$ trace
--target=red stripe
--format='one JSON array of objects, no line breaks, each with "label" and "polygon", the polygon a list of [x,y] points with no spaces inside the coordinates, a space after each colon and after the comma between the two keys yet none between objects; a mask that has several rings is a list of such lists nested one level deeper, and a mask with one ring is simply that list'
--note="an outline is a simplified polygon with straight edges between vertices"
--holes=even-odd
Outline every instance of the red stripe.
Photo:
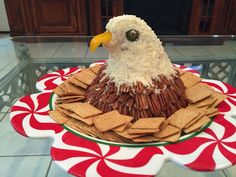
[{"label": "red stripe", "polygon": [[65,159],[76,157],[90,157],[99,158],[99,157],[91,153],[75,150],[61,149],[53,147],[51,149],[51,154],[53,158],[53,160],[60,161],[67,160]]},{"label": "red stripe", "polygon": [[101,150],[99,146],[96,142],[86,140],[86,139],[80,137],[75,135],[75,134],[68,132],[67,132],[63,135],[62,140],[64,143],[69,145],[81,147],[93,150],[94,151],[101,155],[102,154]]},{"label": "red stripe", "polygon": [[16,131],[22,135],[27,137],[26,133],[23,126],[23,122],[24,118],[29,114],[27,113],[23,113],[16,115],[11,119],[11,123],[13,127]]},{"label": "red stripe", "polygon": [[185,141],[172,144],[166,145],[165,148],[171,152],[173,153],[180,154],[184,155],[193,153],[195,151],[203,144],[211,141],[215,141],[214,140],[206,138],[200,137],[194,137],[190,139]]},{"label": "red stripe", "polygon": [[216,165],[213,158],[213,153],[216,146],[216,143],[212,143],[214,144],[211,144],[203,150],[199,156],[198,156],[196,160],[190,163],[185,165],[185,166],[195,170],[202,171],[213,171],[215,169]]},{"label": "red stripe", "polygon": [[[153,155],[158,154],[163,154],[163,152],[157,147],[146,147],[142,149],[136,156],[131,159],[125,159],[125,158],[121,160],[119,159],[110,159],[107,155],[107,158],[106,159],[112,162],[123,166],[132,167],[141,167],[148,163],[153,156]],[[129,151],[128,149],[127,152]]]}]

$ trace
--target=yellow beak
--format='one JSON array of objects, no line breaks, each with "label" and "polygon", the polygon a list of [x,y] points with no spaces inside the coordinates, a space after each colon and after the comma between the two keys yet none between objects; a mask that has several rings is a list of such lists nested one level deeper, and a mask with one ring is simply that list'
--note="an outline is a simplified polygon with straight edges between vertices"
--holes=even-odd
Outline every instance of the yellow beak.
[{"label": "yellow beak", "polygon": [[95,51],[97,47],[101,44],[105,44],[109,43],[112,39],[112,35],[111,32],[107,31],[103,33],[95,36],[93,37],[90,43],[90,51],[93,52]]}]

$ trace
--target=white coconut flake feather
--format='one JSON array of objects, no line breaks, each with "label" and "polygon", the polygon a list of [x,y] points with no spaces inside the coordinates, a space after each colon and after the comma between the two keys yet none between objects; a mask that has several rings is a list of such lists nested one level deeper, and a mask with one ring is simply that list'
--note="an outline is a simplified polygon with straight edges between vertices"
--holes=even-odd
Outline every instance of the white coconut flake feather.
[{"label": "white coconut flake feather", "polygon": [[[144,86],[152,86],[152,79],[159,79],[160,76],[165,76],[170,79],[172,78],[171,75],[175,75],[176,73],[160,41],[150,27],[141,19],[135,16],[131,15],[124,15],[122,16],[114,17],[107,23],[106,29],[112,33],[112,41],[105,45],[109,52],[109,58],[107,67],[104,71],[111,79],[111,80],[115,82],[117,86],[124,84],[131,85],[135,84],[138,81],[142,82]],[[136,29],[139,33],[139,38],[137,41],[131,42],[126,39],[126,32],[131,29]]]}]

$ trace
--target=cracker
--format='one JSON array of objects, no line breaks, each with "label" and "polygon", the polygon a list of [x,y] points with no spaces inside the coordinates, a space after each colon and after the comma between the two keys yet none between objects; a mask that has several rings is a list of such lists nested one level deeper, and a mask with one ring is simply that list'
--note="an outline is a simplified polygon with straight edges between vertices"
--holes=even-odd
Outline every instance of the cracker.
[{"label": "cracker", "polygon": [[206,112],[208,108],[209,107],[204,107],[196,108],[189,105],[188,107],[190,107],[190,108],[195,110],[199,112],[199,113],[203,113],[206,114]]},{"label": "cracker", "polygon": [[221,113],[217,111],[217,112],[209,114],[206,116],[210,118],[216,116],[220,114]]},{"label": "cracker", "polygon": [[132,123],[128,122],[120,126],[113,129],[114,132],[123,132],[126,128],[127,127],[129,126],[130,127]]},{"label": "cracker", "polygon": [[59,100],[56,100],[56,104],[60,104],[65,103],[66,104],[67,103],[71,103],[80,101],[80,102],[84,100],[85,98],[85,96],[80,96],[82,97],[79,97],[75,99]]},{"label": "cracker", "polygon": [[127,139],[125,139],[119,136],[113,132],[111,131],[106,131],[108,132],[104,132],[102,133],[104,137],[104,139],[109,141],[123,143],[127,142]]},{"label": "cracker", "polygon": [[93,128],[95,127],[93,126],[91,126],[84,123],[80,121],[73,119],[72,120],[67,122],[65,125],[66,125],[81,133],[94,137],[104,139],[106,138],[100,134],[101,133],[97,131],[95,132]]},{"label": "cracker", "polygon": [[72,112],[70,108],[70,104],[61,104],[56,106],[67,110],[71,112]]},{"label": "cracker", "polygon": [[181,130],[180,129],[170,125],[167,125],[165,129],[161,130],[161,131],[154,134],[153,135],[154,137],[159,138],[164,138],[180,132]]},{"label": "cracker", "polygon": [[207,88],[212,91],[214,91],[214,88],[209,85],[205,83],[200,83],[203,85]]},{"label": "cracker", "polygon": [[87,118],[92,116],[96,116],[97,115],[102,114],[102,111],[101,111],[90,104],[89,103],[75,102],[77,103],[72,103],[60,105],[61,106],[72,111],[83,118]]},{"label": "cracker", "polygon": [[71,117],[75,119],[83,122],[88,125],[92,125],[93,123],[93,122],[92,118],[87,118],[85,119],[81,117],[74,113],[73,113],[69,115],[71,116],[69,117]]},{"label": "cracker", "polygon": [[56,106],[56,110],[57,110],[61,113],[66,114],[64,115],[71,116],[69,115],[73,113],[73,112],[69,110],[59,106]]},{"label": "cracker", "polygon": [[185,91],[186,97],[193,103],[195,103],[205,98],[210,96],[213,92],[207,88],[203,85],[199,84],[197,84],[192,87],[187,88]]},{"label": "cracker", "polygon": [[85,96],[79,95],[75,95],[73,96],[66,96],[58,97],[57,100],[61,100],[74,99],[83,97]]},{"label": "cracker", "polygon": [[206,115],[208,115],[218,112],[218,108],[208,108],[205,114]]},{"label": "cracker", "polygon": [[83,99],[84,100],[84,98],[82,99],[83,98],[80,98],[76,99],[70,99],[63,101],[58,100],[60,101],[56,101],[56,104],[61,104],[66,103],[64,104],[71,103],[72,103],[80,101],[80,103]]},{"label": "cracker", "polygon": [[63,116],[60,112],[56,110],[51,110],[53,111],[48,111],[49,114],[51,118],[55,120],[58,124],[63,124],[67,122],[70,118],[67,116]]},{"label": "cracker", "polygon": [[178,129],[183,129],[187,124],[197,117],[200,113],[197,111],[191,108],[187,107],[188,108],[183,108],[177,111],[168,118],[169,120],[169,124],[173,126],[180,128]]},{"label": "cracker", "polygon": [[159,128],[161,124],[166,118],[160,117],[154,117],[152,118],[140,118],[129,128],[132,129],[159,129]]},{"label": "cracker", "polygon": [[87,133],[83,131],[78,129],[75,125],[77,122],[76,120],[72,119],[69,120],[69,121],[64,124],[65,125],[73,129],[82,133],[87,134]]},{"label": "cracker", "polygon": [[132,139],[138,137],[143,136],[143,134],[129,134],[127,129],[126,129],[122,132],[114,132],[117,134],[122,137],[126,138],[127,139]]},{"label": "cracker", "polygon": [[74,77],[78,80],[88,85],[90,85],[96,77],[96,74],[91,70],[87,68],[84,68],[83,70],[82,68],[80,72],[75,74]]},{"label": "cracker", "polygon": [[56,95],[61,96],[65,93],[63,89],[59,86],[57,86],[54,90],[53,88],[53,93],[58,94]]},{"label": "cracker", "polygon": [[136,129],[130,128],[128,131],[129,134],[151,134],[155,133],[159,131],[159,128],[153,129],[147,129],[143,128],[145,129],[139,128],[134,128]]},{"label": "cracker", "polygon": [[86,125],[79,123],[81,124],[76,124],[76,126],[81,128],[83,128],[81,129],[86,128],[86,131],[91,135],[94,137],[95,137],[106,140],[106,135],[105,137],[104,133],[99,132],[96,128],[95,126],[90,126]]},{"label": "cracker", "polygon": [[95,132],[92,130],[93,126],[91,126],[77,120],[74,120],[73,123],[73,128],[78,131],[82,133],[86,134],[93,137],[102,138],[98,132]]},{"label": "cracker", "polygon": [[199,101],[192,104],[191,105],[198,108],[203,107],[207,107],[211,105],[214,101],[215,100],[211,97],[207,97]]},{"label": "cracker", "polygon": [[64,115],[69,117],[83,122],[87,124],[88,125],[92,125],[93,123],[92,118],[85,118],[87,119],[82,118],[76,114],[72,112],[67,110],[67,109],[62,108],[58,106],[56,109],[63,115],[64,113]]},{"label": "cracker", "polygon": [[181,79],[183,83],[186,88],[191,87],[195,85],[201,81],[201,78],[197,76],[196,75],[189,72],[186,72],[180,76],[180,80]]},{"label": "cracker", "polygon": [[212,107],[216,107],[227,98],[227,96],[221,93],[217,92],[212,92],[214,93],[210,96],[214,99],[216,100],[212,103],[213,104],[209,106]]},{"label": "cracker", "polygon": [[154,133],[159,131],[159,128],[161,124],[166,118],[160,117],[155,117],[151,118],[140,118],[132,125],[128,131],[131,134],[149,134]]},{"label": "cracker", "polygon": [[[128,129],[131,127],[132,123],[129,122],[126,128],[121,132],[116,131],[114,132],[117,136],[121,136],[119,137],[124,138],[131,141],[130,139],[142,136],[144,135],[136,134],[132,135],[128,133]],[[114,131],[114,129],[112,130]]]},{"label": "cracker", "polygon": [[118,137],[119,137],[119,140],[120,138],[123,142],[128,143],[132,143],[134,142],[130,139],[128,139],[117,134],[118,133],[113,132],[113,134]]},{"label": "cracker", "polygon": [[65,96],[70,95],[85,95],[85,90],[79,87],[75,86],[76,85],[69,83],[71,82],[64,82],[64,84],[66,89],[66,93],[62,94]]},{"label": "cracker", "polygon": [[102,66],[98,64],[89,68],[91,70],[96,74],[98,74],[99,71],[101,67]]},{"label": "cracker", "polygon": [[203,112],[201,113],[194,119],[187,124],[186,125],[184,128],[187,128],[196,122],[204,116],[206,114]]},{"label": "cracker", "polygon": [[75,85],[84,89],[87,89],[88,87],[88,85],[78,80],[74,77],[72,77],[68,79],[68,82],[70,82]]},{"label": "cracker", "polygon": [[123,115],[121,115],[117,110],[113,110],[113,111],[108,112],[104,114],[93,117],[93,120],[95,125],[98,129],[99,131],[104,132],[110,130],[126,123],[131,121],[134,118],[129,116]]},{"label": "cracker", "polygon": [[65,81],[65,82],[59,85],[59,86],[63,91],[64,93],[62,95],[66,94],[68,91],[65,85],[65,83],[68,81]]},{"label": "cracker", "polygon": [[56,104],[69,103],[80,101],[84,100],[85,98],[85,96],[83,95],[76,95],[74,96],[68,96],[60,97],[56,100]]},{"label": "cracker", "polygon": [[152,142],[156,142],[160,140],[160,139],[150,135],[146,135],[148,136],[136,137],[138,138],[133,138],[132,141],[136,143],[143,143]]},{"label": "cracker", "polygon": [[71,118],[71,117],[67,115],[69,114],[64,113],[64,112],[61,108],[57,107],[55,110],[60,112],[60,114],[64,117],[66,117]]},{"label": "cracker", "polygon": [[127,142],[123,140],[125,139],[118,136],[112,132],[111,131],[103,132],[98,131],[98,129],[94,126],[90,126],[83,123],[77,121],[77,123],[75,124],[77,128],[82,129],[80,130],[87,132],[84,134],[87,134],[91,136],[105,140],[117,142],[121,142],[122,143]]},{"label": "cracker", "polygon": [[181,134],[181,131],[179,132],[163,138],[159,141],[170,142],[174,142],[178,141]]},{"label": "cracker", "polygon": [[162,130],[168,126],[166,125],[168,125],[170,120],[168,119],[167,119],[163,121],[160,126],[159,129]]},{"label": "cracker", "polygon": [[187,128],[185,128],[182,130],[186,133],[189,133],[194,131],[200,128],[207,123],[211,121],[211,119],[205,116],[203,116],[203,117],[193,124]]},{"label": "cracker", "polygon": [[[98,131],[98,130],[95,126],[91,126],[87,125],[82,122],[72,119],[65,124],[75,130],[88,135],[94,137],[99,138],[105,140],[117,142],[124,143],[132,143],[132,141],[126,138],[119,135],[118,134],[111,131],[102,132]],[[134,136],[137,137],[137,136],[138,135]],[[133,135],[132,138],[134,137]]]}]

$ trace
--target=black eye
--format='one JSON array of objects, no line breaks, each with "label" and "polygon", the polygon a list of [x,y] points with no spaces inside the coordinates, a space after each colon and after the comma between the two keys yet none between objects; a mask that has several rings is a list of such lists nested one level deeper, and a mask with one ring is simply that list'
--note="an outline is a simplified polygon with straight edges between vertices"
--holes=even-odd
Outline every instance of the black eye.
[{"label": "black eye", "polygon": [[129,41],[133,42],[137,40],[139,37],[139,32],[137,30],[131,29],[132,30],[128,30],[126,33],[126,37]]}]

